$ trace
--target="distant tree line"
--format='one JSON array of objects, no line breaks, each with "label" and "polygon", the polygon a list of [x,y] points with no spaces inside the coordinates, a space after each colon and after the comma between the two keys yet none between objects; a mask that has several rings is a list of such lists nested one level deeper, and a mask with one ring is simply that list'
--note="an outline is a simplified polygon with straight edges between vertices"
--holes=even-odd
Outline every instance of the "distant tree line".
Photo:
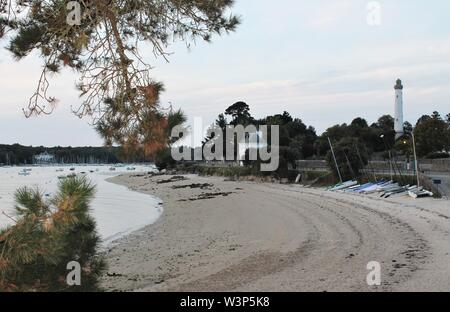
[{"label": "distant tree line", "polygon": [[[371,158],[376,156],[388,159],[388,150],[409,159],[413,153],[410,133],[414,133],[416,141],[417,152],[420,158],[448,158],[450,147],[450,113],[443,117],[437,112],[420,117],[414,126],[408,122],[404,122],[405,137],[395,140],[394,119],[391,115],[383,115],[375,122],[369,125],[368,121],[360,117],[355,118],[350,124],[345,123],[329,127],[322,135],[318,135],[314,127],[306,125],[300,118],[296,117],[285,111],[281,113],[258,119],[252,116],[249,105],[244,102],[237,102],[229,107],[225,112],[219,115],[213,126],[220,127],[225,133],[225,128],[229,125],[269,125],[278,125],[280,129],[280,166],[278,174],[285,175],[289,168],[295,167],[296,160],[307,159],[331,159],[329,140],[334,144],[338,152],[336,157],[343,163],[349,164],[348,173],[356,172]],[[167,141],[167,147],[160,152],[153,158],[149,158],[144,149],[132,152],[120,147],[55,147],[51,148],[41,147],[27,147],[16,144],[12,145],[0,145],[0,163],[13,165],[33,163],[33,157],[43,152],[47,152],[55,156],[56,162],[61,163],[109,163],[155,161],[160,168],[166,168],[177,164],[171,157],[170,148],[174,142]],[[165,136],[170,139],[170,130],[172,126],[183,124],[187,119],[180,110],[169,115],[169,124]],[[204,145],[215,137],[205,137]],[[224,136],[222,140],[228,139]]]},{"label": "distant tree line", "polygon": [[[412,152],[411,132],[415,135],[418,157],[423,158],[448,158],[450,147],[450,114],[443,117],[437,112],[422,116],[414,126],[409,122],[404,123],[405,136],[395,139],[394,118],[389,115],[383,115],[375,122],[370,124],[363,118],[357,117],[349,124],[340,124],[329,127],[322,135],[318,135],[314,127],[306,125],[300,118],[296,117],[285,111],[279,114],[272,115],[259,119],[254,118],[251,114],[249,105],[244,102],[237,102],[220,114],[212,127],[219,127],[224,131],[227,125],[278,125],[280,129],[280,166],[277,173],[281,176],[287,176],[289,169],[294,169],[297,160],[325,159],[329,162],[333,161],[329,142],[331,141],[336,151],[336,157],[341,167],[344,178],[359,176],[359,170],[367,165],[368,160],[376,156],[387,159],[390,152],[408,159],[412,157]],[[259,162],[252,162],[247,159],[243,163],[252,166],[257,166]],[[215,139],[214,136],[207,136],[203,144]],[[221,138],[225,140],[230,138]]]},{"label": "distant tree line", "polygon": [[41,147],[24,146],[17,144],[11,145],[0,145],[0,164],[7,165],[14,165],[33,164],[35,161],[34,156],[47,152],[55,157],[55,162],[60,164],[64,163],[87,164],[133,162],[149,161],[152,160],[147,158],[142,155],[136,153],[132,155],[128,153],[124,153],[123,149],[119,147],[51,147],[51,148],[40,146]]},{"label": "distant tree line", "polygon": [[55,163],[64,164],[97,164],[120,163],[158,162],[160,158],[170,156],[170,146],[177,141],[171,138],[171,129],[176,126],[183,125],[187,118],[181,110],[172,110],[165,115],[167,126],[160,129],[159,130],[163,139],[156,139],[155,144],[139,145],[140,147],[125,145],[120,147],[109,146],[108,141],[105,147],[42,147],[23,146],[18,144],[8,145],[0,145],[0,165],[14,165],[33,164],[35,160],[35,156],[46,152],[54,156]]}]

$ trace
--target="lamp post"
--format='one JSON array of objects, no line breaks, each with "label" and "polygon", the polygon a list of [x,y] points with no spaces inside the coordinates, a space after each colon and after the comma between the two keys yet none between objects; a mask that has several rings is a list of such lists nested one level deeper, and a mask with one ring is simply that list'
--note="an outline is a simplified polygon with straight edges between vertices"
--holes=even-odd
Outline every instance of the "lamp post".
[{"label": "lamp post", "polygon": [[420,187],[419,167],[416,147],[416,143],[414,133],[414,131],[410,131],[412,132],[406,132],[403,134],[408,135],[412,138],[412,141],[413,149],[415,168],[417,182],[417,186]]},{"label": "lamp post", "polygon": [[411,135],[413,143],[413,149],[415,161],[415,168],[417,180],[417,185],[419,188],[420,184],[419,173],[418,160],[416,150],[416,145],[415,140],[414,131],[411,131],[410,135]]},{"label": "lamp post", "polygon": [[393,173],[392,156],[391,149],[389,148],[388,147],[388,146],[385,140],[385,135],[383,134],[379,137],[382,138],[386,148],[388,148],[389,158],[390,170],[391,181],[392,179],[393,181]]}]

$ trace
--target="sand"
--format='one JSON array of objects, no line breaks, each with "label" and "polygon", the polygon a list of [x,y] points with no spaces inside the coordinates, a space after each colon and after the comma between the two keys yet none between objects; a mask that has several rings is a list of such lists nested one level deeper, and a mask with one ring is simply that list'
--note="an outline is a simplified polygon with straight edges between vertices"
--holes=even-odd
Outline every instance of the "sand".
[{"label": "sand", "polygon": [[[163,200],[164,212],[159,221],[114,243],[106,253],[109,269],[102,282],[107,291],[356,291],[450,291],[450,201],[427,199],[416,200],[406,197],[387,199],[358,195],[328,192],[322,189],[304,188],[300,186],[226,181],[222,178],[207,178],[188,175],[185,180],[158,184],[157,180],[168,180],[172,176],[127,176],[114,177],[113,182],[127,186],[136,191],[152,194]],[[367,286],[367,263],[377,261],[381,264],[382,286]],[[180,188],[192,184],[208,185]]]}]

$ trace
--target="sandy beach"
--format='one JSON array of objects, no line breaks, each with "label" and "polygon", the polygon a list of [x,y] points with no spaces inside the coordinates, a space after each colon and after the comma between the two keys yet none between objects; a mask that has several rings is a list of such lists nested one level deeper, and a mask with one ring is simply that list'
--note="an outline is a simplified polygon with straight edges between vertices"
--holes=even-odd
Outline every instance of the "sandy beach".
[{"label": "sandy beach", "polygon": [[[328,192],[322,189],[305,188],[295,185],[227,181],[223,178],[214,178],[185,175],[183,179],[170,176],[125,175],[113,178],[112,182],[126,186],[135,191],[155,195],[163,201],[164,213],[157,222],[115,242],[105,254],[110,268],[101,283],[107,291],[400,291],[450,291],[450,201],[429,199],[416,200],[405,197],[386,199],[350,194]],[[367,263],[378,260],[382,267],[382,287],[369,287],[366,282]]]}]

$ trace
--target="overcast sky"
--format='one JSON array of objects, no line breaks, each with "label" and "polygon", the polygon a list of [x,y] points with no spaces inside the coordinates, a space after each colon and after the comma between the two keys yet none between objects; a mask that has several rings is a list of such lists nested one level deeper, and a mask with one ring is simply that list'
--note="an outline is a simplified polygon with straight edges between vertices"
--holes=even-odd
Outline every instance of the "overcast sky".
[{"label": "overcast sky", "polygon": [[[422,115],[438,110],[443,114],[450,113],[450,21],[448,17],[450,10],[450,0],[390,0],[378,1],[381,5],[381,26],[370,26],[367,22],[367,0],[237,0],[233,12],[242,16],[243,22],[236,33],[215,38],[212,44],[198,43],[189,52],[182,43],[169,48],[173,53],[169,63],[155,59],[149,52],[147,60],[156,67],[153,73],[155,78],[165,83],[167,90],[163,97],[163,105],[170,103],[183,109],[191,120],[195,117],[203,117],[205,128],[227,107],[237,101],[245,101],[250,105],[252,114],[257,118],[287,110],[295,117],[301,118],[306,124],[315,126],[320,134],[328,127],[337,123],[350,122],[355,117],[362,116],[372,123],[382,114],[394,114],[394,86],[396,78],[402,78],[405,88],[405,119],[414,122]],[[101,145],[102,141],[92,129],[87,119],[81,120],[71,114],[71,106],[76,107],[81,103],[74,86],[76,77],[72,72],[66,72],[52,79],[50,93],[61,101],[54,115],[29,119],[24,118],[22,110],[35,89],[41,66],[40,60],[32,56],[18,63],[14,62],[6,51],[0,51],[0,143],[18,143],[26,145]]]}]

